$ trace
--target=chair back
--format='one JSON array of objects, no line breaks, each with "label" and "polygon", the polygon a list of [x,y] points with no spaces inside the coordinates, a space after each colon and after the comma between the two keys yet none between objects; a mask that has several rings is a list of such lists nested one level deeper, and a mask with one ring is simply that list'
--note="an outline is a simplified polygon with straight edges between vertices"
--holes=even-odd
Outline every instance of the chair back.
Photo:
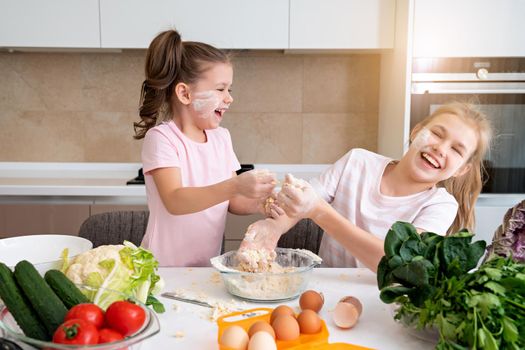
[{"label": "chair back", "polygon": [[111,244],[122,244],[125,239],[139,246],[145,233],[149,216],[149,211],[116,211],[114,212],[108,212],[92,215],[83,222],[79,230],[79,236],[88,239],[93,243],[93,247]]},{"label": "chair back", "polygon": [[280,237],[277,246],[283,248],[307,249],[318,255],[318,253],[323,233],[322,229],[310,219],[304,219],[299,222],[287,232]]}]

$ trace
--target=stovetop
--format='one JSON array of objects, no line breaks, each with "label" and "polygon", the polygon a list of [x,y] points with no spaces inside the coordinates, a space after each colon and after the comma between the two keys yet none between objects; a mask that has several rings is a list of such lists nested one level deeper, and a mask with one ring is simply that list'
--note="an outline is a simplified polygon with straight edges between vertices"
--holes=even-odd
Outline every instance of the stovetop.
[{"label": "stovetop", "polygon": [[[143,170],[141,167],[138,171],[138,175],[134,178],[127,181],[126,184],[129,185],[143,185],[145,184]],[[254,165],[252,164],[241,164],[241,168],[240,169],[236,171],[237,175],[238,175],[244,172],[249,171],[254,169]]]}]

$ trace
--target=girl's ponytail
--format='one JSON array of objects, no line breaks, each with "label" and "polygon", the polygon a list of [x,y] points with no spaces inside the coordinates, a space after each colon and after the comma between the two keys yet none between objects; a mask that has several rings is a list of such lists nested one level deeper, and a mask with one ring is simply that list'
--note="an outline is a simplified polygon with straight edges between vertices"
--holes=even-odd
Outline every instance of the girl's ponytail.
[{"label": "girl's ponytail", "polygon": [[178,32],[174,30],[170,30],[160,34],[153,40],[148,48],[145,67],[145,74],[146,78],[142,84],[140,102],[139,113],[141,121],[134,123],[135,134],[134,138],[139,139],[143,138],[148,130],[169,115],[169,102],[173,87],[173,82],[177,81],[177,76],[180,71],[182,57],[183,45],[181,38]]},{"label": "girl's ponytail", "polygon": [[172,98],[176,84],[182,82],[190,84],[196,81],[207,68],[206,63],[229,63],[230,59],[224,52],[210,45],[198,42],[183,42],[179,33],[175,30],[168,30],[157,35],[150,44],[147,53],[145,67],[145,79],[142,85],[141,90],[139,113],[141,120],[134,123],[135,139],[142,139],[148,130],[161,122],[172,119]]}]

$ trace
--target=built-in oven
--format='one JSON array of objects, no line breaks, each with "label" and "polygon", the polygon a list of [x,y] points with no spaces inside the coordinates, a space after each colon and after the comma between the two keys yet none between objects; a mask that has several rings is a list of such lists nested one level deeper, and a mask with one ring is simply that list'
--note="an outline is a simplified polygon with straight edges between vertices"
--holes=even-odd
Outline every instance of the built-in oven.
[{"label": "built-in oven", "polygon": [[411,94],[411,127],[431,113],[442,104],[452,101],[464,101],[477,104],[493,123],[494,135],[492,146],[485,160],[488,177],[483,189],[483,193],[525,193],[525,58],[417,58],[413,60]]}]

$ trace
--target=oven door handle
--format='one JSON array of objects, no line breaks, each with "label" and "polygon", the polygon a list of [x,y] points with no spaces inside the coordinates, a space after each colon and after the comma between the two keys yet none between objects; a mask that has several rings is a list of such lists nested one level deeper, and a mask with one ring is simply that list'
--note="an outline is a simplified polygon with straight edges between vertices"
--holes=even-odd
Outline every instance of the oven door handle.
[{"label": "oven door handle", "polygon": [[432,94],[525,94],[525,82],[485,82],[481,83],[477,82],[476,83],[466,82],[413,82],[411,88],[411,94],[426,94],[424,93]]}]

